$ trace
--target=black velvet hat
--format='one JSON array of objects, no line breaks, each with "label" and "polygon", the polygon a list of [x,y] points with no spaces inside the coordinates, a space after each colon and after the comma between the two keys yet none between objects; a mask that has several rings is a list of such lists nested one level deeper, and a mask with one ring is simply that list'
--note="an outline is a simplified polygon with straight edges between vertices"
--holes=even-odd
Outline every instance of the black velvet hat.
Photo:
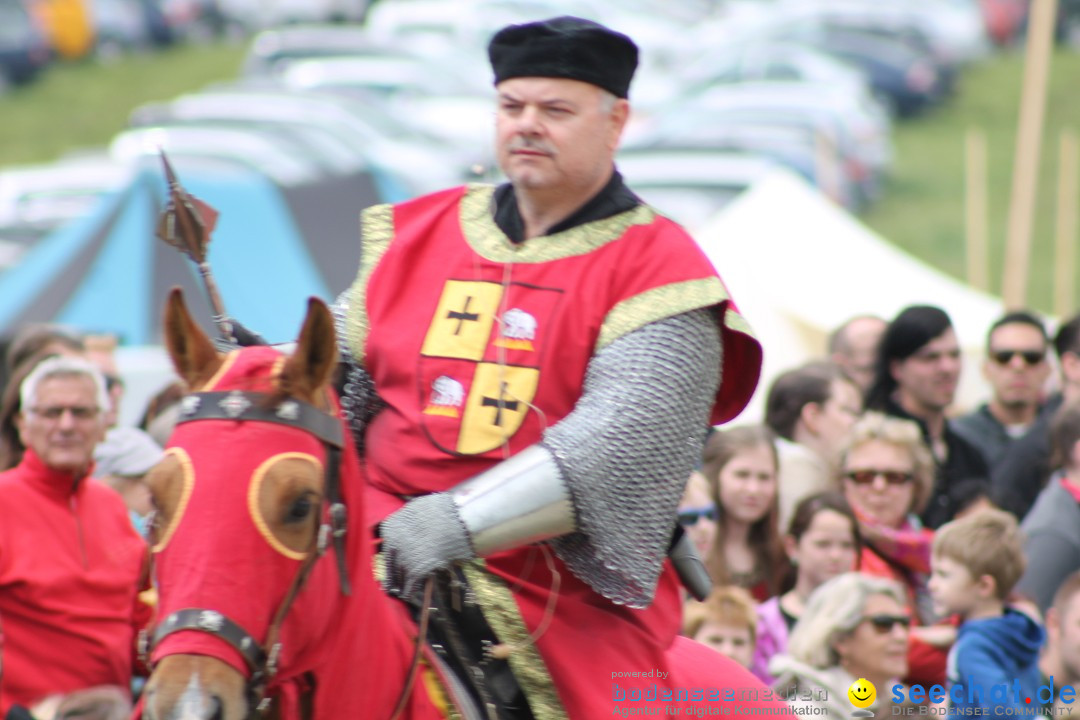
[{"label": "black velvet hat", "polygon": [[487,49],[494,72],[496,85],[507,79],[522,77],[551,77],[578,80],[598,86],[621,98],[627,98],[630,83],[638,62],[638,49],[630,38],[594,22],[576,17],[564,16],[542,21],[505,27],[494,35]]}]

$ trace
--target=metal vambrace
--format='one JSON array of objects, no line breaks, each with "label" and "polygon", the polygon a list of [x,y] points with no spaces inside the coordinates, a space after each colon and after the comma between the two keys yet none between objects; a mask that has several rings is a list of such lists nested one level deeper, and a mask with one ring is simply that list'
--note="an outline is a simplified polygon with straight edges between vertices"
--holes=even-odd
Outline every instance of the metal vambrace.
[{"label": "metal vambrace", "polygon": [[424,579],[433,573],[449,569],[455,563],[571,533],[576,527],[569,493],[549,452],[540,446],[532,446],[517,455],[462,483],[448,491],[415,497],[381,523],[382,550],[386,560],[385,586],[393,594],[412,599],[418,592]]},{"label": "metal vambrace", "polygon": [[475,553],[480,557],[567,534],[576,530],[575,514],[568,489],[551,454],[542,446],[534,445],[478,475],[458,485],[449,491],[468,534]]}]

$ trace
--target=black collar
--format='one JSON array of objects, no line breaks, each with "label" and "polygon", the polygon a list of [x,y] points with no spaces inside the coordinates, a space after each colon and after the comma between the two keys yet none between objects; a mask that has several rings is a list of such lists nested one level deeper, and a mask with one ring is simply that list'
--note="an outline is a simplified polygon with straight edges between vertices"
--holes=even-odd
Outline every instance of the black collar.
[{"label": "black collar", "polygon": [[[620,173],[616,170],[607,184],[595,195],[568,217],[547,230],[546,234],[550,235],[574,228],[585,223],[603,219],[632,209],[641,204],[641,200],[629,190],[623,181]],[[495,204],[494,221],[502,231],[513,243],[522,243],[525,239],[525,230],[513,187],[509,182],[496,188],[494,195]]]}]

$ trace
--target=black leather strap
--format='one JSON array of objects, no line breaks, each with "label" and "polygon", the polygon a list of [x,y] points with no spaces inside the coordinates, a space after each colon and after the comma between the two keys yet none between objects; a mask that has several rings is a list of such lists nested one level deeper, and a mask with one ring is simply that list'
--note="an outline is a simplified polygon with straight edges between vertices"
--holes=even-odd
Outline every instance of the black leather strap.
[{"label": "black leather strap", "polygon": [[180,413],[177,424],[201,420],[225,420],[269,422],[284,425],[309,432],[327,444],[339,449],[343,448],[343,432],[338,418],[305,402],[289,398],[271,405],[271,396],[267,393],[233,390],[221,392],[204,392],[188,395],[181,400]]},{"label": "black leather strap", "polygon": [[191,630],[211,634],[227,642],[240,653],[252,674],[261,671],[265,666],[267,657],[265,652],[248,632],[233,621],[219,612],[194,608],[189,608],[174,612],[158,625],[154,632],[151,647],[155,647],[166,637],[177,632]]},{"label": "black leather strap", "polygon": [[[479,605],[472,599],[473,593],[464,574],[456,568],[449,572],[436,574],[436,591],[433,597],[427,636],[429,645],[436,654],[455,674],[467,690],[472,701],[479,707],[493,707],[498,720],[534,720],[534,716],[526,698],[508,662],[490,657],[486,649],[500,642],[487,622]],[[415,620],[419,612],[416,606],[408,605]]]}]

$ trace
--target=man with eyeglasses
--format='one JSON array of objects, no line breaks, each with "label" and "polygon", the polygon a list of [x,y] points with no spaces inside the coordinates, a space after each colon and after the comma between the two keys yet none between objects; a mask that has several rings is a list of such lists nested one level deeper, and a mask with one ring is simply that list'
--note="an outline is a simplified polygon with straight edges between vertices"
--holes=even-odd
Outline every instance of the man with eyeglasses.
[{"label": "man with eyeglasses", "polygon": [[109,403],[101,373],[83,359],[56,356],[42,361],[20,385],[21,411],[15,422],[26,451],[18,466],[0,474],[0,611],[4,634],[4,673],[0,691],[0,718],[16,707],[29,707],[47,697],[99,686],[115,686],[128,695],[134,665],[136,628],[147,617],[138,597],[148,549],[131,525],[122,498],[110,488],[90,478],[94,448],[103,437]]},{"label": "man with eyeglasses", "polygon": [[987,339],[987,356],[983,364],[983,373],[992,390],[992,398],[973,412],[958,418],[953,423],[954,430],[981,450],[991,468],[1002,459],[1012,441],[1025,433],[1036,420],[1042,405],[1044,386],[1051,370],[1047,357],[1049,340],[1041,320],[1029,311],[1015,311],[1007,314],[992,324]]}]

